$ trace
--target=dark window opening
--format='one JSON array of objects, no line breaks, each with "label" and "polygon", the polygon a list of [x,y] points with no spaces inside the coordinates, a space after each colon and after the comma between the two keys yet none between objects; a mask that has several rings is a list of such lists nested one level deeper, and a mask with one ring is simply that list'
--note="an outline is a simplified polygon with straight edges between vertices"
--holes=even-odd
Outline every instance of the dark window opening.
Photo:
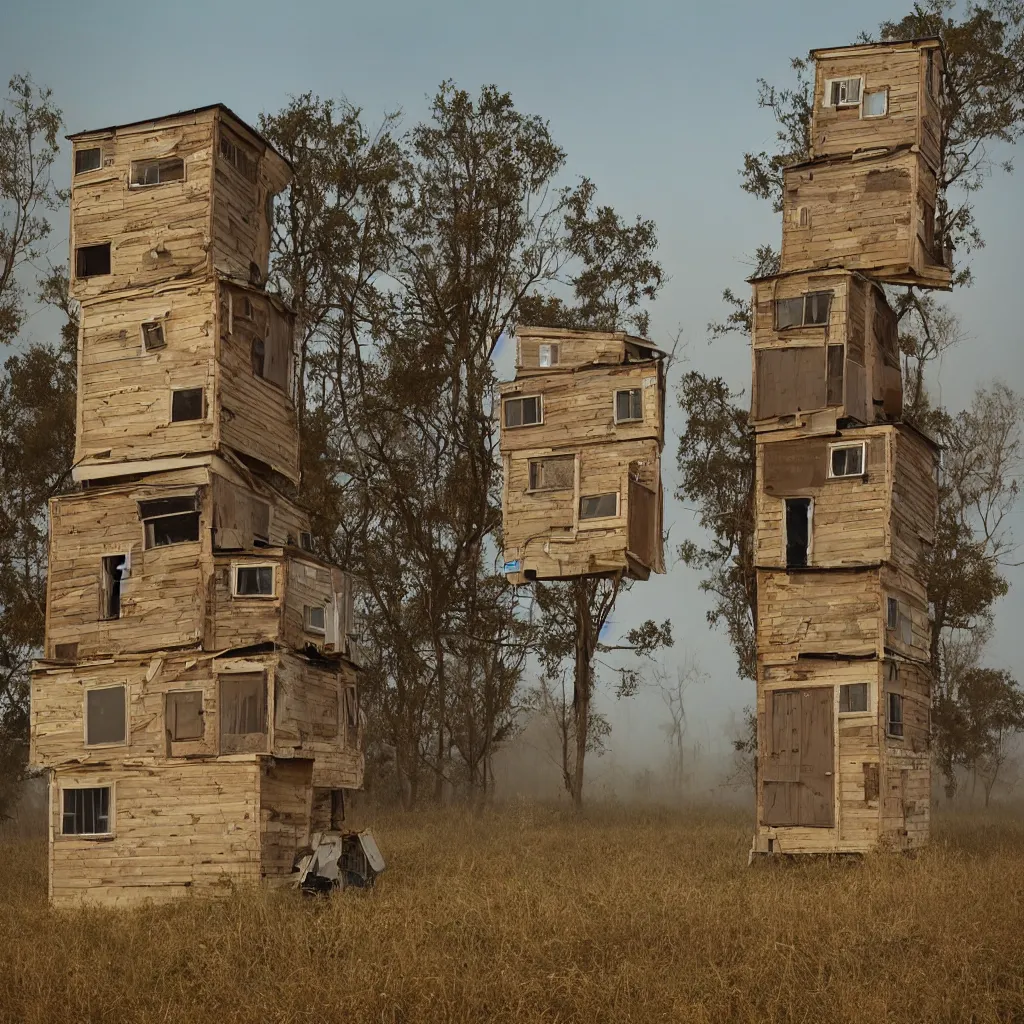
[{"label": "dark window opening", "polygon": [[573,489],[574,485],[575,471],[575,456],[560,456],[555,457],[529,460],[529,489],[533,491]]},{"label": "dark window opening", "polygon": [[605,494],[581,497],[580,502],[579,519],[585,520],[614,517],[618,515],[618,492],[611,492]]},{"label": "dark window opening", "polygon": [[326,633],[326,608],[321,605],[312,606],[306,605],[304,608],[304,629],[308,632],[323,635]]},{"label": "dark window opening", "polygon": [[887,695],[887,706],[886,729],[888,735],[895,737],[902,737],[904,733],[903,708],[903,695],[890,691]]},{"label": "dark window opening", "polygon": [[837,477],[860,476],[864,474],[864,444],[858,443],[853,445],[832,447],[830,454],[830,476]]},{"label": "dark window opening", "polygon": [[640,388],[617,391],[615,397],[615,419],[616,423],[642,421],[643,417],[642,392]]},{"label": "dark window opening", "polygon": [[127,557],[123,555],[103,556],[101,567],[101,618],[105,620],[111,620],[120,618],[121,610],[121,592],[122,582],[127,570]]},{"label": "dark window opening", "polygon": [[102,162],[102,150],[98,147],[93,148],[80,149],[75,152],[75,175],[101,168]]},{"label": "dark window opening", "polygon": [[355,729],[358,725],[358,706],[357,691],[355,686],[346,686],[344,693],[344,698],[346,718],[347,724],[350,729]]},{"label": "dark window opening", "polygon": [[132,162],[130,182],[132,187],[148,186],[184,180],[185,174],[183,158],[168,158]]},{"label": "dark window opening", "polygon": [[250,355],[252,372],[256,377],[264,378],[265,360],[265,344],[263,339],[255,335],[252,339]]},{"label": "dark window opening", "polygon": [[144,522],[145,549],[173,544],[199,541],[199,512],[196,507],[196,500],[194,496],[187,496],[143,501],[138,502],[140,519]]},{"label": "dark window opening", "polygon": [[76,661],[78,652],[78,642],[67,642],[65,643],[58,643],[54,645],[54,656],[57,661]]},{"label": "dark window opening", "polygon": [[899,603],[897,598],[891,597],[887,597],[887,611],[886,624],[888,629],[896,629],[899,625]]},{"label": "dark window opening", "polygon": [[868,712],[868,683],[857,683],[855,684],[844,684],[840,686],[839,703],[839,713],[845,713]]},{"label": "dark window opening", "polygon": [[115,744],[124,744],[126,740],[126,688],[122,685],[86,691],[86,745]]},{"label": "dark window opening", "polygon": [[506,399],[504,403],[504,422],[506,427],[515,427],[540,424],[542,420],[542,401],[540,396]]},{"label": "dark window opening", "polygon": [[221,674],[220,679],[220,748],[222,753],[259,749],[264,746],[267,731],[266,712],[266,675],[262,673]]},{"label": "dark window opening", "polygon": [[255,183],[257,179],[257,162],[242,147],[231,140],[226,135],[222,134],[220,140],[220,154],[223,160],[240,172],[246,180]]},{"label": "dark window opening", "polygon": [[272,566],[235,566],[235,585],[234,592],[236,596],[274,596],[274,571]]},{"label": "dark window opening", "polygon": [[95,245],[79,247],[76,251],[76,277],[81,278],[107,275],[111,274],[111,243],[104,243]]},{"label": "dark window opening", "polygon": [[804,326],[820,326],[828,324],[832,291],[821,291],[786,299],[775,300],[776,330]]},{"label": "dark window opening", "polygon": [[172,399],[171,418],[172,422],[176,422],[202,420],[204,415],[204,388],[191,388],[172,391]]},{"label": "dark window opening", "polygon": [[843,404],[844,398],[843,390],[845,353],[843,345],[828,345],[826,363],[826,404],[830,406],[839,406]]},{"label": "dark window opening", "polygon": [[345,819],[345,811],[344,790],[340,789],[332,789],[330,792],[330,826],[332,830],[340,830],[343,826]]},{"label": "dark window opening", "polygon": [[312,553],[313,548],[311,532],[307,531],[300,531],[299,538],[299,545],[301,549]]},{"label": "dark window opening", "polygon": [[808,566],[811,532],[811,516],[812,504],[810,498],[786,498],[785,503],[786,554],[786,568],[801,568]]},{"label": "dark window opening", "polygon": [[160,321],[144,322],[141,327],[144,350],[148,352],[166,347],[163,324]]},{"label": "dark window opening", "polygon": [[166,729],[172,741],[182,741],[202,739],[204,735],[203,691],[195,690],[168,692],[166,696],[165,715]]},{"label": "dark window opening", "polygon": [[63,789],[62,826],[62,835],[103,835],[111,833],[110,820],[111,787],[96,787],[98,788]]}]

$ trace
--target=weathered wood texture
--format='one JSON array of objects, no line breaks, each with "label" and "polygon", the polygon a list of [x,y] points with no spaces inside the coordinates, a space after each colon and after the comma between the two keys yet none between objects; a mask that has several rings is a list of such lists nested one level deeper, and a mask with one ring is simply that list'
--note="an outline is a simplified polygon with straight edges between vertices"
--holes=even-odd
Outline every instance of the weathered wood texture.
[{"label": "weathered wood texture", "polygon": [[[660,454],[664,439],[665,380],[659,353],[645,342],[620,334],[557,331],[537,328],[520,328],[518,343],[520,371],[514,381],[501,385],[502,408],[500,443],[504,466],[503,501],[504,557],[510,582],[621,572],[644,579],[651,571],[663,572]],[[540,422],[509,427],[509,404],[535,398],[540,404]],[[537,364],[538,345],[559,345],[558,367],[540,368]],[[589,506],[603,496],[599,518]]]},{"label": "weathered wood texture", "polygon": [[[831,407],[834,420],[853,420],[864,424],[897,419],[901,411],[901,393],[895,317],[880,287],[860,275],[839,270],[778,275],[753,281],[753,396],[750,420],[759,431],[788,428],[809,422],[814,414]],[[780,327],[779,306],[811,294],[830,294],[826,323]],[[830,373],[830,360],[833,352],[839,352],[838,374]]]},{"label": "weathered wood texture", "polygon": [[[815,76],[810,145],[810,158],[913,145],[919,147],[931,167],[937,170],[939,161],[939,108],[935,98],[942,69],[942,48],[937,40],[916,40],[896,45],[860,46],[814,52]],[[830,81],[858,77],[861,81],[859,103],[851,106],[829,105],[826,86]],[[886,89],[884,116],[870,116],[870,107],[865,109],[864,94]]]},{"label": "weathered wood texture", "polygon": [[[224,108],[213,107],[154,121],[74,135],[74,152],[100,147],[103,155],[100,168],[73,175],[71,201],[72,296],[80,300],[189,277],[207,278],[216,270],[250,281],[253,265],[261,281],[266,279],[269,250],[268,199],[286,186],[290,173],[285,162]],[[182,157],[185,177],[148,185],[132,185],[132,162]],[[79,248],[110,243],[110,273],[82,276],[74,256]],[[255,182],[250,182],[220,151],[220,134],[230,137],[255,163]]]},{"label": "weathered wood texture", "polygon": [[951,285],[951,271],[934,245],[930,249],[925,241],[932,237],[936,196],[935,175],[918,151],[903,149],[860,158],[832,157],[788,167],[784,170],[781,272],[831,267],[862,271],[889,282],[948,289]]},{"label": "weathered wood texture", "polygon": [[[251,758],[209,763],[182,762],[148,767],[70,767],[50,772],[50,899],[57,907],[84,903],[120,906],[151,900],[158,902],[188,894],[216,893],[233,883],[257,882],[260,877],[260,765]],[[65,788],[112,786],[112,835],[104,838],[62,835],[62,795]]]},{"label": "weathered wood texture", "polygon": [[313,788],[313,761],[305,759],[288,761],[271,761],[260,766],[260,809],[261,875],[270,878],[286,876],[291,873],[297,850],[309,842]]}]

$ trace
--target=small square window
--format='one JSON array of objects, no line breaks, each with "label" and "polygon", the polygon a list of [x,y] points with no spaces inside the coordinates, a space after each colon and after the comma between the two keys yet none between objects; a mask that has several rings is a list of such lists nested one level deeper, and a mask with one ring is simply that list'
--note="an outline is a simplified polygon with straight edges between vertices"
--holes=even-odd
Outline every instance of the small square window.
[{"label": "small square window", "polygon": [[102,149],[97,147],[76,150],[75,156],[75,175],[98,169],[102,166]]},{"label": "small square window", "polygon": [[62,791],[62,835],[107,835],[112,833],[111,810],[111,786],[88,788],[67,788]]},{"label": "small square window", "polygon": [[172,401],[171,418],[172,422],[176,422],[200,420],[204,419],[204,388],[191,388],[172,391]]},{"label": "small square window", "polygon": [[840,686],[839,703],[839,714],[868,712],[868,683],[857,683],[855,684],[844,684]]},{"label": "small square window", "polygon": [[581,497],[580,502],[579,519],[586,520],[617,517],[618,513],[618,492],[612,492],[599,495]]},{"label": "small square window", "polygon": [[504,403],[504,426],[509,427],[516,427],[542,424],[542,400],[540,396],[527,397],[506,399]]},{"label": "small square window", "polygon": [[829,476],[833,478],[860,476],[864,475],[864,464],[865,446],[863,442],[849,445],[834,445],[830,447],[829,460]]},{"label": "small square window", "polygon": [[561,490],[573,489],[574,485],[575,469],[575,456],[559,456],[547,458],[529,460],[529,490],[534,491]]},{"label": "small square window", "polygon": [[76,277],[81,278],[109,275],[111,271],[111,243],[104,243],[95,245],[80,247],[76,249]]},{"label": "small square window", "polygon": [[204,735],[204,726],[203,691],[199,689],[180,691],[171,691],[166,694],[165,715],[165,726],[171,740],[175,742],[202,739]]},{"label": "small square window", "polygon": [[616,390],[615,399],[615,423],[634,422],[642,422],[643,416],[642,389]]},{"label": "small square window", "polygon": [[138,505],[140,518],[144,525],[145,548],[149,549],[172,544],[199,541],[199,512],[196,507],[196,497],[190,496],[139,501]]},{"label": "small square window", "polygon": [[122,685],[87,690],[85,711],[86,729],[86,745],[110,745],[124,744],[126,740],[126,687]]},{"label": "small square window", "polygon": [[804,297],[804,312],[803,321],[804,325],[811,325],[818,326],[828,324],[830,305],[832,295],[831,291],[807,293]]},{"label": "small square window", "polygon": [[306,632],[322,635],[326,634],[326,608],[321,605],[311,606],[307,604],[304,608],[304,628]]},{"label": "small square window", "polygon": [[859,77],[829,80],[826,87],[826,105],[836,107],[856,106],[860,104],[861,81]]},{"label": "small square window", "polygon": [[538,365],[543,368],[548,368],[558,365],[559,361],[559,345],[555,343],[545,343],[539,345],[539,350]]},{"label": "small square window", "polygon": [[141,327],[143,346],[144,351],[149,352],[165,348],[166,346],[163,324],[161,321],[153,321],[149,322],[144,322]]},{"label": "small square window", "polygon": [[235,566],[234,581],[234,595],[241,597],[259,596],[264,597],[274,597],[274,567],[269,565],[256,565],[242,566]]},{"label": "small square window", "polygon": [[903,708],[903,695],[895,692],[888,692],[887,700],[886,731],[888,735],[895,737],[902,737],[904,733]]},{"label": "small square window", "polygon": [[888,88],[872,90],[865,91],[862,106],[862,116],[866,118],[871,117],[884,117],[887,113],[887,108]]},{"label": "small square window", "polygon": [[803,296],[793,298],[776,300],[775,304],[776,324],[776,329],[781,330],[788,327],[801,326],[803,322]]}]

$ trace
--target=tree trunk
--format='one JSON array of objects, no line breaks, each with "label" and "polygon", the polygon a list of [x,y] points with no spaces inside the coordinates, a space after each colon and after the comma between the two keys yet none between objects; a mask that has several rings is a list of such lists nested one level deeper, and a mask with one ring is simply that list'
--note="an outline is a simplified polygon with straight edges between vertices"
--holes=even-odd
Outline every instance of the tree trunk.
[{"label": "tree trunk", "polygon": [[581,581],[574,584],[576,624],[575,663],[573,704],[575,735],[575,761],[573,773],[572,802],[577,809],[582,808],[585,758],[589,731],[589,716],[591,697],[592,666],[591,662],[594,648],[592,634],[593,626],[591,609],[585,582]]}]

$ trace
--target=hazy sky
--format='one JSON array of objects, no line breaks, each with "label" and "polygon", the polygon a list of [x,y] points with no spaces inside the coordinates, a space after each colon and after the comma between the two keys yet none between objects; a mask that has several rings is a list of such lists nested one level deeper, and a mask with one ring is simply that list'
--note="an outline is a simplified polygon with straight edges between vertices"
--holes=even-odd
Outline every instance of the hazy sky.
[{"label": "hazy sky", "polygon": [[[664,343],[682,326],[690,365],[725,375],[733,386],[749,388],[750,357],[742,340],[706,345],[704,326],[723,312],[719,294],[727,284],[738,288],[750,271],[749,256],[760,242],[780,243],[781,223],[768,206],[741,193],[737,171],[744,151],[772,145],[772,119],[756,109],[756,79],[786,83],[789,59],[817,46],[840,45],[906,11],[912,4],[866,0],[848,6],[783,0],[770,4],[670,2],[666,0],[579,3],[527,0],[514,4],[461,0],[340,4],[314,0],[144,4],[1,1],[0,68],[4,78],[23,70],[52,87],[70,133],[222,101],[249,121],[304,91],[347,98],[372,122],[385,112],[401,109],[410,125],[425,113],[428,95],[447,77],[471,91],[490,81],[511,92],[520,109],[549,119],[554,137],[567,152],[569,176],[587,175],[598,184],[600,198],[626,215],[652,217],[659,227],[660,257],[669,279],[652,313],[653,338]],[[1024,232],[1024,174],[1013,178],[997,172],[977,201],[978,219],[988,246],[972,258],[977,284],[949,301],[962,316],[967,338],[945,361],[937,384],[947,405],[964,404],[975,386],[997,376],[1024,394],[1024,357],[1017,299]],[[617,612],[617,629],[651,616],[673,618],[677,641],[670,665],[686,650],[696,653],[711,680],[692,696],[692,717],[719,735],[729,714],[752,700],[752,684],[738,681],[725,636],[708,631],[696,576],[677,564],[667,575],[636,586]],[[989,652],[993,663],[1024,671],[1024,571],[1014,570],[1012,594],[1001,604],[998,634]],[[650,693],[613,710],[618,741],[638,751],[664,743],[656,729],[660,702]],[[666,517],[672,550],[693,528],[693,517],[672,498],[679,419],[673,400],[665,452]],[[54,259],[66,258],[66,225],[56,226]],[[1024,515],[1014,515],[1017,536],[1024,539]],[[46,321],[36,317],[28,328],[43,333]]]}]

